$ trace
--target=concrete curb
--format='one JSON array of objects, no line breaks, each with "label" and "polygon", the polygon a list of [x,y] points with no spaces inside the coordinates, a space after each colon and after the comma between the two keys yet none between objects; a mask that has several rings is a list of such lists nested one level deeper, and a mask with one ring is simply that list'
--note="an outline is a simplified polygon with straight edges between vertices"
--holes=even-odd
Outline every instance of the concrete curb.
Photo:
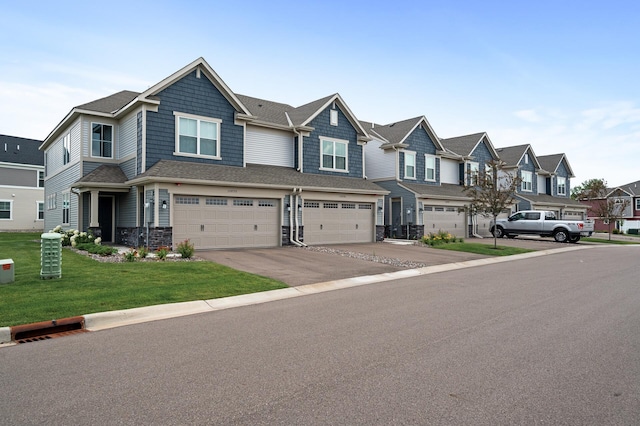
[{"label": "concrete curb", "polygon": [[[577,246],[545,250],[509,256],[479,259],[462,262],[430,266],[422,268],[405,270],[375,275],[370,275],[318,283],[263,292],[247,294],[216,299],[204,300],[167,304],[83,315],[85,328],[90,331],[96,331],[159,320],[264,303],[296,297],[355,287],[365,285],[461,269],[536,257],[571,251],[595,248],[597,245]],[[6,346],[14,344],[11,340],[11,327],[2,327],[0,331],[0,346]]]}]

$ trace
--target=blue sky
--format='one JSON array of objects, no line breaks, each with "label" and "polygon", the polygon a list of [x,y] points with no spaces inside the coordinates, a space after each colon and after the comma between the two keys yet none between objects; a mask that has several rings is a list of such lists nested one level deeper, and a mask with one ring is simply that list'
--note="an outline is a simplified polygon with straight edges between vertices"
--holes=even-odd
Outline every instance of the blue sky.
[{"label": "blue sky", "polygon": [[640,84],[640,2],[628,1],[392,1],[246,1],[240,2],[196,1],[170,2],[120,1],[102,2],[56,1],[19,2],[0,0],[0,133],[43,140],[73,107],[122,90],[143,91],[202,55],[234,92],[299,106],[338,91],[359,119],[385,124],[424,115],[441,138],[486,131],[496,148],[530,143],[537,156],[565,152],[575,174],[572,186],[591,178],[605,178],[611,186],[640,180]]}]

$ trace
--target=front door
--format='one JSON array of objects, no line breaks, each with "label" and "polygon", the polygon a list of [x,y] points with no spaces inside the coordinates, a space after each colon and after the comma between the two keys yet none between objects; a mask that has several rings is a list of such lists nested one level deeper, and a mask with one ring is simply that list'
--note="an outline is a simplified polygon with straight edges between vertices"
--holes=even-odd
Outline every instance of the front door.
[{"label": "front door", "polygon": [[399,238],[403,235],[402,224],[402,208],[400,199],[392,199],[391,204],[391,238]]},{"label": "front door", "polygon": [[98,219],[101,230],[101,234],[102,241],[107,242],[113,242],[113,214],[114,198],[111,196],[99,196]]}]

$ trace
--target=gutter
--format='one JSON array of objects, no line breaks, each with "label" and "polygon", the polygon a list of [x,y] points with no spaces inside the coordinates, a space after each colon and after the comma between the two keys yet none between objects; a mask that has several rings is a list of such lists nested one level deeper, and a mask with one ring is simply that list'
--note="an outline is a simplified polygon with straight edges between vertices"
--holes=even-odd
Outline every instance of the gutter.
[{"label": "gutter", "polygon": [[[290,233],[289,238],[291,243],[299,247],[305,247],[308,246],[297,239],[297,235],[299,227],[298,217],[297,213],[298,197],[297,193],[302,192],[302,188],[293,188],[293,192],[290,196],[289,224]],[[294,238],[294,223],[295,221],[295,230],[296,238]]]}]

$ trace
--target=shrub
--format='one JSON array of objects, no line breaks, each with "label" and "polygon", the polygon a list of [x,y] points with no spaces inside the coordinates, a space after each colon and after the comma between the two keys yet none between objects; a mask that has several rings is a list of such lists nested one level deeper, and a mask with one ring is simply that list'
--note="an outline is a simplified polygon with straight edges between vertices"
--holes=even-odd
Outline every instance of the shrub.
[{"label": "shrub", "polygon": [[177,252],[180,253],[181,257],[185,259],[188,259],[192,257],[196,248],[194,246],[188,239],[178,244],[177,248]]},{"label": "shrub", "polygon": [[127,252],[123,253],[123,254],[125,261],[129,262],[133,262],[135,261],[137,256],[137,252],[133,249],[131,249]]},{"label": "shrub", "polygon": [[143,246],[142,246],[138,248],[138,256],[142,259],[146,258],[149,253],[149,249],[147,247]]},{"label": "shrub", "polygon": [[[421,241],[425,244],[431,246],[437,245],[441,244],[454,243],[458,241],[457,237],[456,237],[445,231],[440,230],[436,233],[431,233],[422,237]],[[459,242],[463,242],[463,238],[459,238]]]},{"label": "shrub", "polygon": [[166,259],[166,258],[169,252],[169,248],[165,246],[161,246],[163,247],[159,247],[156,251],[156,254],[161,261],[167,260]]},{"label": "shrub", "polygon": [[78,250],[83,250],[88,252],[92,254],[95,254],[103,256],[109,256],[119,251],[116,248],[105,246],[95,244],[92,242],[88,242],[86,243],[82,243],[75,246]]}]

